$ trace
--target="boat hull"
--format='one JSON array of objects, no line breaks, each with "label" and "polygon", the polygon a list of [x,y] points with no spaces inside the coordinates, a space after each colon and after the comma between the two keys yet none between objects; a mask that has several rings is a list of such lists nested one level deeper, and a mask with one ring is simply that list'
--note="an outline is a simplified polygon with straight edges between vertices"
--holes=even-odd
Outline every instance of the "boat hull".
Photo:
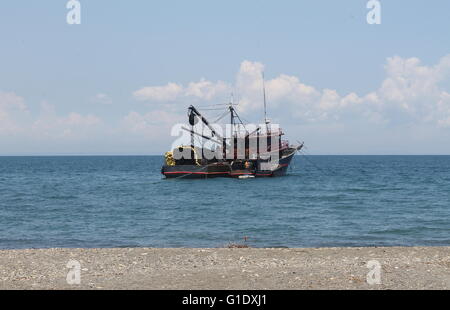
[{"label": "boat hull", "polygon": [[291,162],[296,150],[293,150],[289,155],[284,156],[279,160],[279,164],[276,169],[272,170],[232,170],[228,164],[218,164],[201,166],[197,165],[180,165],[172,166],[164,165],[161,170],[161,173],[167,178],[203,179],[221,177],[243,178],[252,177],[277,177],[286,175]]},{"label": "boat hull", "polygon": [[228,177],[230,173],[230,169],[227,165],[215,166],[209,166],[187,165],[183,165],[171,166],[163,165],[161,172],[166,178],[186,178],[191,179],[223,177]]},{"label": "boat hull", "polygon": [[271,171],[259,170],[255,172],[255,176],[258,177],[275,177],[284,176],[288,173],[288,168],[296,151],[292,151],[290,155],[284,156],[279,160],[279,164],[277,168],[275,170]]}]

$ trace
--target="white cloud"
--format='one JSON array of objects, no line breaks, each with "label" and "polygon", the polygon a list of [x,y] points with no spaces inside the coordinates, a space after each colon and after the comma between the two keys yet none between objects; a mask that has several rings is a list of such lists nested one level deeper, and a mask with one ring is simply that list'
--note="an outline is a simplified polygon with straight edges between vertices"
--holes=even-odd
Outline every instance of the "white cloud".
[{"label": "white cloud", "polygon": [[193,98],[204,101],[208,101],[218,96],[222,96],[231,92],[229,85],[222,81],[214,82],[208,81],[203,78],[196,82],[190,82],[186,87],[175,83],[169,83],[164,86],[152,86],[144,87],[134,92],[133,95],[137,100],[145,101],[166,102],[175,101],[182,98]]},{"label": "white cloud", "polygon": [[184,90],[184,96],[192,96],[202,100],[208,101],[212,99],[230,92],[230,86],[225,83],[221,81],[214,83],[206,80],[203,78],[198,82],[191,82]]},{"label": "white cloud", "polygon": [[417,100],[426,99],[437,95],[439,92],[438,84],[439,80],[438,68],[422,66],[419,59],[415,58],[404,59],[397,56],[388,59],[385,69],[387,74],[387,78],[383,82],[379,92],[380,98],[384,101],[396,103],[406,111],[413,112],[417,104]]},{"label": "white cloud", "polygon": [[0,107],[2,110],[11,109],[18,109],[24,111],[26,110],[26,106],[24,103],[24,99],[14,93],[10,92],[1,92],[0,90]]},{"label": "white cloud", "polygon": [[112,100],[107,94],[103,93],[97,93],[92,99],[92,100],[94,103],[98,103],[107,105],[112,104]]},{"label": "white cloud", "polygon": [[26,137],[33,137],[38,138],[47,137],[76,136],[81,137],[85,134],[87,134],[95,127],[99,126],[102,122],[99,118],[91,114],[83,115],[78,113],[72,112],[65,116],[57,116],[54,106],[44,102],[41,103],[41,108],[39,114],[33,117],[28,110],[24,102],[23,98],[11,93],[0,93],[0,134],[15,135],[19,134]]},{"label": "white cloud", "polygon": [[[388,58],[385,65],[386,77],[379,87],[368,93],[361,96],[354,92],[340,95],[336,89],[320,89],[302,82],[299,77],[282,74],[266,81],[267,100],[272,111],[281,110],[285,113],[285,121],[289,119],[296,119],[304,122],[333,121],[349,122],[364,119],[370,122],[378,124],[415,122],[431,123],[437,126],[447,126],[450,118],[450,110],[448,106],[448,90],[442,89],[442,82],[450,78],[450,55],[446,55],[434,66],[424,66],[418,58],[404,58],[397,56]],[[178,84],[170,83],[166,86],[147,87],[135,92],[136,98],[141,99],[160,101],[175,101],[189,96],[204,101],[220,100],[224,93],[236,89],[239,96],[239,110],[245,115],[260,115],[263,100],[262,81],[263,64],[258,62],[243,61],[237,74],[235,86],[222,82],[213,82],[203,79],[198,82],[189,83],[187,87]]]},{"label": "white cloud", "polygon": [[300,82],[300,80],[296,77],[282,74],[278,77],[267,82],[267,91],[271,99],[275,101],[286,99],[290,101],[304,100],[308,101],[319,96],[319,93],[314,87],[306,85]]},{"label": "white cloud", "polygon": [[135,133],[144,134],[150,136],[155,136],[161,133],[161,128],[163,132],[167,132],[167,129],[176,123],[182,121],[183,116],[165,111],[161,110],[155,110],[150,112],[142,114],[134,111],[129,112],[122,120],[122,125],[125,130]]},{"label": "white cloud", "polygon": [[101,123],[100,119],[94,115],[90,114],[84,115],[84,116],[78,113],[72,112],[66,117],[60,118],[59,121],[62,125],[75,126],[79,126],[86,127],[95,126]]},{"label": "white cloud", "polygon": [[139,100],[158,101],[163,102],[176,100],[183,90],[183,88],[181,85],[174,83],[169,83],[164,86],[151,86],[142,88],[138,90],[133,93],[134,97]]},{"label": "white cloud", "polygon": [[438,122],[439,126],[444,127],[450,127],[450,93],[444,91],[444,92],[441,93],[440,99],[438,103]]},{"label": "white cloud", "polygon": [[11,92],[0,92],[0,135],[14,134],[20,132],[22,129],[20,125],[18,124],[21,119],[29,113],[25,104],[23,98]]},{"label": "white cloud", "polygon": [[[404,141],[411,143],[427,143],[434,135],[444,141],[450,129],[450,90],[447,83],[450,79],[450,54],[439,60],[435,65],[425,65],[417,58],[404,58],[397,56],[388,58],[385,65],[386,76],[380,85],[374,86],[373,90],[365,94],[359,94],[354,91],[343,94],[332,88],[321,88],[306,83],[298,76],[281,74],[266,79],[266,90],[270,117],[283,126],[317,132],[326,138],[332,135],[345,135],[348,140],[364,142],[366,138],[378,141],[377,151],[382,146],[384,137],[390,141],[392,150],[401,150],[394,144]],[[116,138],[130,146],[138,141],[151,141],[151,145],[171,143],[170,130],[175,123],[186,122],[186,108],[192,102],[200,104],[207,102],[224,103],[233,90],[239,101],[238,111],[245,119],[255,122],[261,121],[263,101],[262,80],[263,64],[258,62],[243,61],[239,68],[234,85],[223,81],[210,81],[203,78],[184,85],[172,82],[162,86],[147,86],[135,91],[133,95],[135,99],[157,103],[144,113],[130,110],[117,121],[106,122],[98,116],[91,113],[72,112],[63,114],[57,113],[55,107],[47,103],[43,102],[38,113],[31,113],[22,97],[11,92],[0,92],[0,142],[10,141],[10,146],[19,143],[18,137],[24,137],[31,141],[53,141],[56,146],[65,141],[90,141],[108,138],[116,144]],[[99,103],[109,104],[113,101],[106,93],[98,93],[92,100]]]},{"label": "white cloud", "polygon": [[[439,82],[448,76],[449,56],[444,57],[437,66],[431,67],[423,66],[417,58],[404,59],[397,56],[388,59],[385,68],[387,75],[380,88],[361,97],[355,92],[343,95],[332,89],[319,90],[315,87],[304,83],[297,77],[282,74],[266,82],[267,96],[271,106],[276,107],[283,106],[283,111],[291,111],[290,116],[306,122],[329,121],[351,121],[351,119],[364,118],[371,122],[382,123],[390,120],[394,122],[399,115],[403,118],[409,117],[413,121],[430,121],[432,115],[436,112],[441,91]],[[242,104],[244,111],[255,109],[261,109],[261,75],[264,65],[257,63],[253,63],[246,61],[241,66],[238,76],[238,86],[243,95]]]},{"label": "white cloud", "polygon": [[33,122],[30,129],[33,134],[40,137],[46,137],[55,138],[59,137],[82,138],[88,138],[91,133],[103,124],[102,120],[98,117],[92,114],[83,115],[79,113],[72,112],[65,116],[56,115],[55,107],[45,102],[42,102],[39,116]]},{"label": "white cloud", "polygon": [[[341,117],[340,113],[345,108],[359,104],[363,101],[353,92],[342,98],[336,90],[330,89],[319,90],[312,86],[301,82],[298,77],[282,74],[277,77],[266,80],[266,93],[267,99],[271,108],[281,108],[291,118],[295,118],[304,121],[314,122],[331,119],[336,120]],[[240,110],[244,112],[250,112],[253,110],[261,110],[263,98],[262,85],[262,71],[264,68],[263,64],[244,61],[241,65],[237,79],[237,87],[241,95],[240,106]]]},{"label": "white cloud", "polygon": [[[276,78],[266,80],[266,99],[270,103],[271,107],[275,108],[281,105],[292,104],[305,105],[319,98],[321,94],[313,87],[301,83],[298,77],[282,74]],[[242,112],[250,112],[256,110],[261,109],[263,101],[263,82],[262,77],[264,66],[260,63],[256,62],[244,61],[241,65],[236,80],[236,86],[240,98],[239,103],[239,107]]]}]

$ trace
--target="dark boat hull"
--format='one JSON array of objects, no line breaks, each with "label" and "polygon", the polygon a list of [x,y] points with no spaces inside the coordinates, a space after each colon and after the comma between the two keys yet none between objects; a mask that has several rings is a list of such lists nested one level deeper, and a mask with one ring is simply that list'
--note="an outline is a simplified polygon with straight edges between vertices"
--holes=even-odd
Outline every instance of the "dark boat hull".
[{"label": "dark boat hull", "polygon": [[230,173],[230,167],[225,165],[215,166],[209,166],[187,165],[183,165],[171,166],[163,165],[161,172],[166,178],[187,178],[192,179],[205,178],[228,177]]},{"label": "dark boat hull", "polygon": [[161,173],[167,178],[176,178],[199,179],[222,177],[231,177],[235,178],[252,177],[275,177],[287,175],[288,168],[296,151],[295,149],[288,155],[283,157],[279,160],[279,164],[277,168],[273,170],[255,170],[251,171],[245,170],[231,170],[230,166],[225,164],[218,164],[202,166],[194,165],[180,165],[172,166],[164,165],[161,170]]}]

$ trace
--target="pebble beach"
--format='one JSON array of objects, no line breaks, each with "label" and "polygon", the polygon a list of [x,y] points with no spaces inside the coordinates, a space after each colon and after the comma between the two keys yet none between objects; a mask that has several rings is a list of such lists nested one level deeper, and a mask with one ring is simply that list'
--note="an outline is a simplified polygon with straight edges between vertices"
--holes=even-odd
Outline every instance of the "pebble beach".
[{"label": "pebble beach", "polygon": [[[450,289],[450,247],[403,247],[373,248],[360,248],[223,248],[205,249],[183,248],[116,248],[94,249],[44,249],[0,250],[0,289],[42,289],[46,290],[65,289],[117,289],[121,290],[134,289],[266,289],[336,289],[340,290],[351,289],[377,290],[390,289],[410,289],[414,290],[431,289],[446,290]],[[68,281],[68,273],[79,272],[79,281]],[[378,281],[373,281],[375,271],[379,273]],[[73,261],[80,263],[74,268]]]}]

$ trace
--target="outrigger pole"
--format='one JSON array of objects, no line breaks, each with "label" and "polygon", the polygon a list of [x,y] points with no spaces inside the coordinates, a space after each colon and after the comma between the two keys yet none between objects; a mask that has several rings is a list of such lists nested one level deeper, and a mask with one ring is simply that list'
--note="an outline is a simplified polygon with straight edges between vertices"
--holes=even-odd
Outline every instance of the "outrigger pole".
[{"label": "outrigger pole", "polygon": [[211,133],[212,137],[216,137],[219,141],[223,141],[222,142],[223,155],[225,159],[226,146],[227,147],[225,139],[219,135],[209,123],[206,118],[204,118],[201,114],[195,107],[191,105],[188,110],[190,111],[189,116],[189,121],[192,127],[191,134],[191,141],[195,140],[194,139],[194,135],[195,133],[193,127],[195,124],[195,116],[199,117],[204,124],[211,130]]},{"label": "outrigger pole", "polygon": [[[211,130],[212,136],[213,137],[215,136],[220,140],[224,139],[214,130],[214,129],[209,123],[200,113],[195,107],[191,105],[189,108],[190,112],[191,112],[190,117],[191,117],[191,115],[199,117],[206,126]],[[192,126],[194,122],[192,121],[191,123],[191,118],[190,119],[190,123]]]},{"label": "outrigger pole", "polygon": [[189,129],[185,127],[182,127],[180,128],[194,135],[196,135],[210,141],[220,144],[221,142],[218,140],[216,140],[211,137],[206,136]]},{"label": "outrigger pole", "polygon": [[[237,118],[244,128],[246,133],[245,140],[246,140],[255,132],[259,133],[260,128],[259,127],[251,133],[248,131],[241,119],[231,104],[230,103],[229,109],[231,121],[231,128],[230,145],[227,146],[226,138],[220,136],[214,129],[210,124],[206,118],[192,105],[188,108],[189,122],[191,126],[191,129],[184,127],[181,128],[184,130],[191,133],[191,147],[194,148],[194,135],[196,135],[219,144],[222,142],[223,154],[225,157],[226,150],[231,144],[233,138],[235,133],[234,128],[236,124],[234,119]],[[196,123],[195,117],[198,117],[211,131],[211,137],[208,137],[202,134],[196,133],[194,130],[194,126]],[[216,139],[212,138],[216,137]]]}]

